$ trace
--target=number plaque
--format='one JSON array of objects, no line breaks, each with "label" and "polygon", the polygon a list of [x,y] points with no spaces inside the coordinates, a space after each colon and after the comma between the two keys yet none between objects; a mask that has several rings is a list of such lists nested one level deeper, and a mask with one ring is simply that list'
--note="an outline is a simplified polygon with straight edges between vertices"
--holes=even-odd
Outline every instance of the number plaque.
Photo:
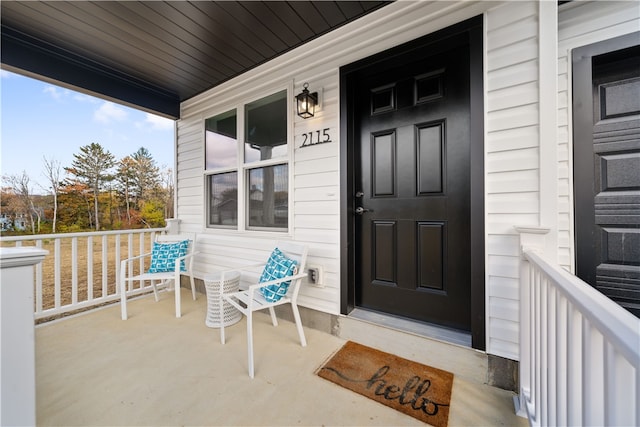
[{"label": "number plaque", "polygon": [[315,145],[332,142],[330,132],[330,128],[325,128],[321,130],[312,131],[301,134],[302,139],[302,143],[299,148]]}]

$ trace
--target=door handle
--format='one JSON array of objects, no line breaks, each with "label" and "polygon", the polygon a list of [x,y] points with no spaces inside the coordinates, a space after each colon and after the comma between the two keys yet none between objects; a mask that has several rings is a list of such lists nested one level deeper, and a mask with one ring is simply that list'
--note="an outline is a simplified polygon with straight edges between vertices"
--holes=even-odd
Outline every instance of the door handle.
[{"label": "door handle", "polygon": [[364,207],[358,207],[355,209],[355,213],[359,215],[363,215],[366,212],[371,212],[371,210],[363,208]]}]

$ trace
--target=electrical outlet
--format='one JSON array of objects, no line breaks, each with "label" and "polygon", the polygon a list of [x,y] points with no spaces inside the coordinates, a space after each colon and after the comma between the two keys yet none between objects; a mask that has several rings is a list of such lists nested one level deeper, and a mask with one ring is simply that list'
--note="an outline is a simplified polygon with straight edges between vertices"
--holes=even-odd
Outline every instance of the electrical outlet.
[{"label": "electrical outlet", "polygon": [[312,265],[307,268],[308,280],[311,285],[320,287],[324,286],[323,281],[323,268],[319,266]]},{"label": "electrical outlet", "polygon": [[318,269],[316,268],[310,268],[309,270],[308,268],[308,273],[309,281],[314,284],[317,284],[318,280]]}]

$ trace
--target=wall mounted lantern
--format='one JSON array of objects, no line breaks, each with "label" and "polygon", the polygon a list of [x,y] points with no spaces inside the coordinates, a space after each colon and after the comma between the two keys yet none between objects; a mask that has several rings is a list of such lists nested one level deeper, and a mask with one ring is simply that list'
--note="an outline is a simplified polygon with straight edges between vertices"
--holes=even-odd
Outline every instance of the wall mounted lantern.
[{"label": "wall mounted lantern", "polygon": [[310,93],[308,89],[309,84],[305,82],[303,86],[303,91],[296,96],[297,110],[297,114],[304,119],[308,118],[313,117],[315,113],[315,109],[318,103],[318,92]]}]

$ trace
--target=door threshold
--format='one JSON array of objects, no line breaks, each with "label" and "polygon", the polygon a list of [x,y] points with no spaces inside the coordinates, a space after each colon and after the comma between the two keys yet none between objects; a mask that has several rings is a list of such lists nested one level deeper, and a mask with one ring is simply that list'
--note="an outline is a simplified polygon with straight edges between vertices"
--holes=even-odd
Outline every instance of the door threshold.
[{"label": "door threshold", "polygon": [[361,308],[355,308],[349,313],[348,317],[354,318],[400,331],[409,333],[420,336],[434,339],[471,348],[472,344],[471,333],[415,320],[384,313]]}]

